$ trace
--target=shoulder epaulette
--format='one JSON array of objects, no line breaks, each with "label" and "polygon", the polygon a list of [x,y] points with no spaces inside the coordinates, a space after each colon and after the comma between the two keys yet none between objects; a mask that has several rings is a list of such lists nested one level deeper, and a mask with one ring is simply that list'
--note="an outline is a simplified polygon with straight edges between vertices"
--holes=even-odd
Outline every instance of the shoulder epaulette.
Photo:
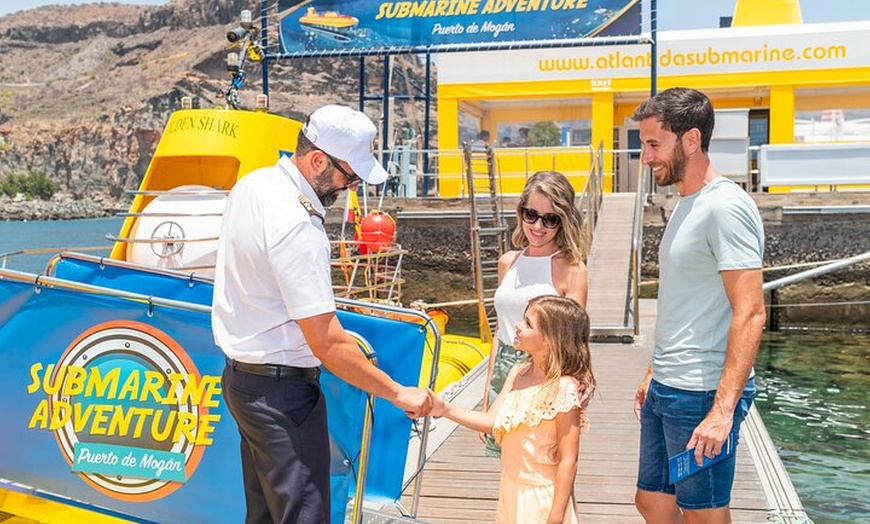
[{"label": "shoulder epaulette", "polygon": [[319,212],[314,205],[308,198],[303,195],[299,195],[298,199],[300,203],[309,215],[318,217],[321,221],[324,219],[323,215]]}]

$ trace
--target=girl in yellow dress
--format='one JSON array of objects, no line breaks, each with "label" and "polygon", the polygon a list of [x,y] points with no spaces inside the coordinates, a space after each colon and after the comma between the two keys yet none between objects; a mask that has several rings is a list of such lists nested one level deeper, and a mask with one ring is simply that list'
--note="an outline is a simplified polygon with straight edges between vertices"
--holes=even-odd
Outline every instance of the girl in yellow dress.
[{"label": "girl in yellow dress", "polygon": [[571,524],[577,522],[573,493],[581,427],[587,427],[585,411],[596,384],[591,368],[589,345],[589,319],[583,307],[570,298],[548,295],[530,299],[522,320],[517,326],[513,346],[526,353],[526,357],[511,369],[500,394],[486,412],[468,410],[436,398],[432,416],[443,416],[471,429],[493,434],[502,447],[502,468],[496,522],[500,524]]}]

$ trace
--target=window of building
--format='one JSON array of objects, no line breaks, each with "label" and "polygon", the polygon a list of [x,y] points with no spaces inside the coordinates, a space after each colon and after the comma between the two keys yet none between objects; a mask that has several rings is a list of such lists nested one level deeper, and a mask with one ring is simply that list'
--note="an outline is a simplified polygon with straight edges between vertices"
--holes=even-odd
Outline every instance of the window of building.
[{"label": "window of building", "polygon": [[580,119],[582,120],[529,120],[517,122],[499,122],[497,127],[499,144],[503,147],[563,147],[587,145],[591,142],[591,120]]},{"label": "window of building", "polygon": [[794,132],[795,136],[795,142],[814,143],[865,141],[870,140],[870,109],[823,109],[825,110],[796,111]]}]

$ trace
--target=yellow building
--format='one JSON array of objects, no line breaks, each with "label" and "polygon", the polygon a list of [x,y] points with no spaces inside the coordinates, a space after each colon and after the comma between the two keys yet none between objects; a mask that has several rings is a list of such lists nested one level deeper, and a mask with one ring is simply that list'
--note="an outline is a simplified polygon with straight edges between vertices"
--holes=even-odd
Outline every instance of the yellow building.
[{"label": "yellow building", "polygon": [[[709,95],[716,109],[743,109],[748,112],[748,138],[751,145],[870,141],[870,45],[870,21],[803,25],[797,0],[772,0],[768,2],[738,2],[732,28],[658,32],[657,90],[680,85],[700,89]],[[495,148],[507,137],[507,148],[497,149],[504,193],[519,193],[528,172],[555,168],[582,179],[589,167],[589,155],[569,154],[555,162],[552,155],[540,155],[539,163],[516,147],[520,129],[557,130],[559,147],[602,145],[607,150],[639,147],[619,131],[631,125],[630,117],[637,105],[650,94],[650,45],[632,45],[562,48],[444,54],[438,57],[438,127],[439,149],[456,149],[481,129],[489,130]],[[461,188],[458,181],[441,180],[439,188],[443,197],[457,196]],[[614,173],[614,155],[604,156],[604,172]]]}]

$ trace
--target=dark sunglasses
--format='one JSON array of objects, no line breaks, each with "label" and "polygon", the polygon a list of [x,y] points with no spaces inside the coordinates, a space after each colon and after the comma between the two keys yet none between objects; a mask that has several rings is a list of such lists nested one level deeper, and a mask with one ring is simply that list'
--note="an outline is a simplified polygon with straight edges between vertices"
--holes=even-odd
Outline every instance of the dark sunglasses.
[{"label": "dark sunglasses", "polygon": [[534,209],[522,206],[521,209],[521,213],[522,219],[525,223],[532,224],[536,223],[540,219],[544,227],[548,229],[555,229],[560,225],[561,219],[559,215],[555,213],[545,213],[541,214]]},{"label": "dark sunglasses", "polygon": [[347,182],[346,188],[348,187],[361,180],[361,179],[358,175],[349,173],[342,167],[334,157],[325,152],[324,153],[328,158],[330,162],[345,178]]}]

